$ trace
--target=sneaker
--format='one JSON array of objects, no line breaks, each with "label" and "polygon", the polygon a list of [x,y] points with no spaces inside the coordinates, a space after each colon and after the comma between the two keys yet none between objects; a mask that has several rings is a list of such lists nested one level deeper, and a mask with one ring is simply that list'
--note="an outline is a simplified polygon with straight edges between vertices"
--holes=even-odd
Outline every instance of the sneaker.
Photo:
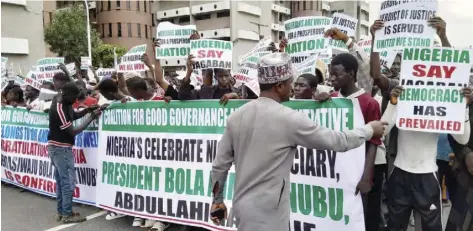
[{"label": "sneaker", "polygon": [[157,221],[155,220],[146,219],[142,224],[140,227],[145,228],[149,228],[153,226]]},{"label": "sneaker", "polygon": [[86,218],[82,217],[81,217],[79,213],[73,213],[72,215],[66,216],[62,216],[62,221],[64,224],[73,223],[78,223],[86,221]]},{"label": "sneaker", "polygon": [[[61,214],[57,214],[55,218],[57,222],[61,222],[63,217]],[[80,216],[80,213],[76,212],[73,211],[74,216]]]},{"label": "sneaker", "polygon": [[415,219],[412,215],[410,218],[410,225],[414,227],[415,227]]},{"label": "sneaker", "polygon": [[106,216],[105,219],[108,220],[113,220],[119,218],[126,216],[125,215],[113,212],[109,212]]},{"label": "sneaker", "polygon": [[144,219],[143,218],[135,217],[132,224],[132,227],[139,227],[144,223]]},{"label": "sneaker", "polygon": [[62,215],[61,214],[57,214],[55,218],[57,222],[60,222],[62,219]]},{"label": "sneaker", "polygon": [[150,230],[153,231],[163,231],[167,229],[167,228],[171,226],[170,225],[169,223],[165,223],[158,221],[156,221],[156,222]]}]

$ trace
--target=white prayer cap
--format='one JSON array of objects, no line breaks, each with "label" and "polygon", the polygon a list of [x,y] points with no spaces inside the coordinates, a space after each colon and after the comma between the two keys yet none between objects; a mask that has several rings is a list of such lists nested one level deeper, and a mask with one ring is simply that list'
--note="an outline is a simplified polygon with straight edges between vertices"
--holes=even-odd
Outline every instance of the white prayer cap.
[{"label": "white prayer cap", "polygon": [[258,82],[261,84],[272,84],[284,81],[294,77],[294,72],[291,61],[291,57],[285,53],[278,52],[274,53],[268,54],[260,58],[257,65],[258,69]]}]

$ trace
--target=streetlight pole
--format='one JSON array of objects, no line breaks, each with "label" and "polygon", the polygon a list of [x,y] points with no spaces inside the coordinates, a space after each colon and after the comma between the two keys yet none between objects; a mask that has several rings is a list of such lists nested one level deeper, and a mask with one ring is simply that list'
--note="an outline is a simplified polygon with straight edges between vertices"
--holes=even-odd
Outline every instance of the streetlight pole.
[{"label": "streetlight pole", "polygon": [[92,62],[91,45],[91,34],[90,27],[89,10],[88,1],[86,0],[84,0],[86,11],[86,16],[87,30],[88,48],[88,54],[90,62],[91,64]]},{"label": "streetlight pole", "polygon": [[258,26],[258,31],[259,39],[261,39],[261,30],[260,32],[261,27],[268,27],[268,25],[262,24],[255,22],[250,22],[250,23]]}]

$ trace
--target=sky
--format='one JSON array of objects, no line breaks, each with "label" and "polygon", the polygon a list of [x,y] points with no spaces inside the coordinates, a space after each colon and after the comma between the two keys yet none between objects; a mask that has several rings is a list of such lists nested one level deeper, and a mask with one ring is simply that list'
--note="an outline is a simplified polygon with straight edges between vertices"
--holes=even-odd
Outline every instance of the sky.
[{"label": "sky", "polygon": [[[447,25],[447,35],[452,46],[460,48],[465,47],[473,46],[473,0],[438,0],[438,8],[437,15],[441,17],[446,21]],[[370,4],[370,23],[373,23],[379,16],[380,7],[382,0],[367,0]]]}]

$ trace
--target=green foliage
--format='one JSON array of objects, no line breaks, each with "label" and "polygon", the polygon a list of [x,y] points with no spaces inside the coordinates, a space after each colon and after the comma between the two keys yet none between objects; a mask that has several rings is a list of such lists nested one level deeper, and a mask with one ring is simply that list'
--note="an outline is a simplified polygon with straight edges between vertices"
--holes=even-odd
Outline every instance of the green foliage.
[{"label": "green foliage", "polygon": [[93,66],[97,67],[101,64],[102,64],[104,68],[113,68],[114,66],[114,62],[113,51],[116,46],[116,51],[118,59],[119,60],[121,56],[122,56],[127,52],[126,48],[109,44],[100,44],[97,48],[93,50],[92,55]]},{"label": "green foliage", "polygon": [[[65,63],[73,62],[80,63],[80,56],[88,56],[88,46],[86,16],[85,8],[80,4],[75,4],[71,7],[59,10],[54,13],[52,22],[45,28],[44,37],[45,42],[50,45],[50,50],[60,56],[58,57],[65,57]],[[93,49],[99,46],[102,42],[98,33],[95,29],[91,28],[91,45]]]}]

